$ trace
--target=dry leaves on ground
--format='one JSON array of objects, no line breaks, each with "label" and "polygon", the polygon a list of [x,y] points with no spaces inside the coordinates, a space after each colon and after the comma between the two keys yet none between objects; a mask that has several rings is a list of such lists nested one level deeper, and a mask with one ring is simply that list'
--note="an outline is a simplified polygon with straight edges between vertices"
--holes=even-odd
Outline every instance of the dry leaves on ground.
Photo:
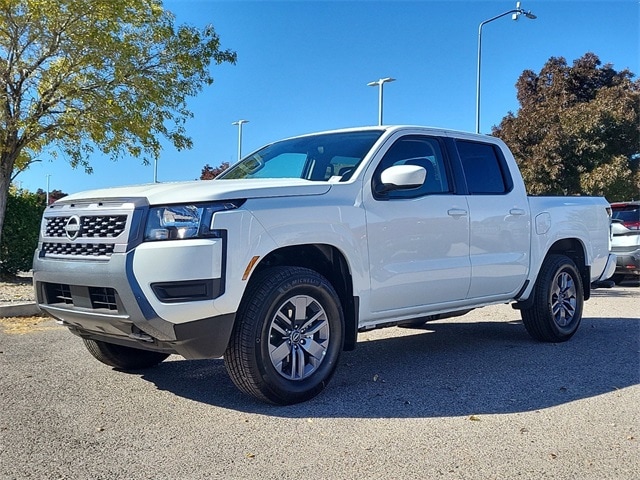
[{"label": "dry leaves on ground", "polygon": [[4,317],[0,318],[0,327],[5,334],[23,334],[63,328],[55,323],[50,317],[44,316],[33,316],[31,317]]}]

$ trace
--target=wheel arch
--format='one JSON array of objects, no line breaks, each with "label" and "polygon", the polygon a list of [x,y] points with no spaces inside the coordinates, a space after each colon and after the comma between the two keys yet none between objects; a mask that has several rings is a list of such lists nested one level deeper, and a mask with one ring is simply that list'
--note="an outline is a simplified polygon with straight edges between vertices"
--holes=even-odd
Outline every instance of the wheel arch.
[{"label": "wheel arch", "polygon": [[571,259],[577,267],[581,277],[582,281],[584,300],[590,299],[590,286],[591,282],[590,277],[590,267],[587,263],[586,258],[586,249],[582,242],[576,238],[566,238],[555,242],[548,251],[545,256],[545,260],[549,255],[556,254],[560,254],[565,255]]},{"label": "wheel arch", "polygon": [[[540,269],[545,260],[551,255],[557,254],[564,255],[571,259],[576,266],[580,275],[582,282],[583,298],[587,301],[590,297],[590,267],[587,263],[586,250],[584,245],[578,238],[565,238],[558,240],[552,244],[541,259],[537,268],[536,277],[540,274]],[[523,291],[527,290],[528,292],[526,299],[513,304],[513,308],[520,310],[526,309],[532,307],[536,286],[536,281],[527,289],[525,285]]]},{"label": "wheel arch", "polygon": [[277,249],[266,255],[256,266],[251,276],[265,269],[276,266],[295,266],[309,268],[324,276],[333,286],[341,301],[345,323],[344,350],[354,350],[357,341],[358,319],[358,297],[354,296],[353,279],[346,257],[339,249],[332,245],[324,244],[303,244],[287,246]]}]

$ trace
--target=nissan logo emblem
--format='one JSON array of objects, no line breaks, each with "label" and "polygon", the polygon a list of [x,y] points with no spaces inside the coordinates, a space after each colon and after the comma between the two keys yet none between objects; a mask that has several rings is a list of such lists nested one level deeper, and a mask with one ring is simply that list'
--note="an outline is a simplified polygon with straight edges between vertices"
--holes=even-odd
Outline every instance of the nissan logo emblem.
[{"label": "nissan logo emblem", "polygon": [[64,230],[68,239],[72,241],[76,239],[79,236],[81,228],[81,220],[79,216],[75,215],[70,217],[67,221],[65,225]]}]

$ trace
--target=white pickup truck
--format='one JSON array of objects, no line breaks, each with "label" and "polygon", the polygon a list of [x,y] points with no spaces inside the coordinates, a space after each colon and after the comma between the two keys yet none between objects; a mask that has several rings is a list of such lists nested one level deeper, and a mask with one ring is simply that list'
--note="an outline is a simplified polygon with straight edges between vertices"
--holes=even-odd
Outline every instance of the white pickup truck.
[{"label": "white pickup truck", "polygon": [[504,143],[493,137],[423,127],[397,126],[348,129],[307,135],[272,143],[244,158],[213,181],[156,184],[91,191],[69,196],[46,208],[34,262],[34,283],[39,307],[81,337],[92,356],[111,366],[128,371],[154,366],[175,352],[189,359],[224,357],[227,370],[239,390],[271,403],[288,404],[307,400],[322,391],[335,370],[341,351],[355,348],[358,332],[379,327],[420,325],[430,320],[463,314],[480,306],[513,302],[531,336],[541,341],[563,342],[576,332],[593,283],[610,277],[615,269],[616,257],[609,253],[611,210],[603,197],[528,197],[514,158]]}]

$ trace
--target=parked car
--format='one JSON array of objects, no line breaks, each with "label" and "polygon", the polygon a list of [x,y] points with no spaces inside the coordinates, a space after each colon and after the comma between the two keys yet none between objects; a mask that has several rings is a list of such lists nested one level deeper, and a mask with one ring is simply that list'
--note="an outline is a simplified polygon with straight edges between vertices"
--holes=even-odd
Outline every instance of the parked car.
[{"label": "parked car", "polygon": [[623,202],[612,203],[612,231],[613,235],[612,242],[612,252],[617,255],[617,263],[615,273],[612,279],[617,284],[624,280],[627,275],[634,275],[636,279],[640,281],[640,201]]}]

